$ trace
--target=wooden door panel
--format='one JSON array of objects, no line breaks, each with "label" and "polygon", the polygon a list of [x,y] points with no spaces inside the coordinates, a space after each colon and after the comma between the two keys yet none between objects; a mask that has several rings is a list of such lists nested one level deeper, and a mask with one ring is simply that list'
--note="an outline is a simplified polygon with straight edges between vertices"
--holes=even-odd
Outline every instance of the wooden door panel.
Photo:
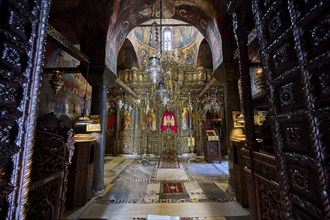
[{"label": "wooden door panel", "polygon": [[[266,76],[267,93],[274,145],[279,177],[279,187],[281,200],[282,218],[313,219],[330,218],[329,193],[329,147],[330,83],[329,63],[330,37],[329,28],[330,24],[329,1],[317,1],[313,0],[305,1],[294,0],[282,1],[275,1],[253,0],[252,5],[263,64]],[[262,218],[264,203],[268,204],[268,200],[263,201],[259,200],[258,207],[259,212],[258,216]],[[266,186],[258,178],[255,185],[258,196],[261,192],[261,186]],[[272,216],[268,213],[268,217]]]}]

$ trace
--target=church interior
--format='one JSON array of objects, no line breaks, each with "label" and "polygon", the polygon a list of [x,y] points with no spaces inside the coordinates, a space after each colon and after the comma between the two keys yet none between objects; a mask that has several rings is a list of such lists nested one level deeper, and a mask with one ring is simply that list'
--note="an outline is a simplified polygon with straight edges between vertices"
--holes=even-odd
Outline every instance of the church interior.
[{"label": "church interior", "polygon": [[0,111],[0,172],[0,219],[55,219],[165,220],[326,219],[330,219],[330,75],[330,2],[326,0],[273,0],[76,0],[28,0],[18,1],[0,0]]}]

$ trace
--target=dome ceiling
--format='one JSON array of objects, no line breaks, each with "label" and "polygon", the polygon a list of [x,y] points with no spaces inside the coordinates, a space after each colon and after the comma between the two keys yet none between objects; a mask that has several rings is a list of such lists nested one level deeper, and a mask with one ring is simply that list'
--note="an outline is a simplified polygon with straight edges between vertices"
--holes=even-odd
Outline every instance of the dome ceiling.
[{"label": "dome ceiling", "polygon": [[[196,66],[199,44],[204,38],[195,27],[188,25],[181,26],[176,24],[178,23],[174,20],[166,20],[166,26],[163,26],[163,30],[170,31],[172,40],[171,50],[167,51],[162,51],[162,55],[169,57],[179,63],[188,63],[192,64]],[[140,26],[142,27],[137,27],[131,31],[127,38],[131,41],[134,46],[139,62],[139,67],[143,66],[152,53],[156,53],[157,47],[150,43],[150,38],[151,26]]]},{"label": "dome ceiling", "polygon": [[[186,22],[196,27],[207,40],[211,44],[213,64],[216,68],[222,61],[222,42],[217,23],[217,14],[221,7],[217,1],[211,0],[178,1],[170,0],[163,0],[162,13],[163,11],[164,18],[171,18]],[[120,44],[123,42],[123,38],[125,38],[131,30],[145,22],[154,18],[159,18],[160,14],[160,1],[135,0],[134,5],[129,1],[120,1],[120,3],[116,1],[112,4],[113,8],[111,18],[113,18],[109,27],[107,35],[106,63],[111,70],[116,70],[117,61],[116,60]]]},{"label": "dome ceiling", "polygon": [[[197,29],[192,26],[166,26],[168,27],[163,27],[163,31],[166,28],[170,28],[171,31],[173,35],[173,48],[182,49],[188,46],[195,41],[199,32]],[[134,35],[136,40],[141,44],[145,46],[149,46],[149,43],[150,27],[136,27],[131,33]],[[156,49],[155,46],[154,49]]]},{"label": "dome ceiling", "polygon": [[[160,13],[160,0],[66,0],[65,3],[62,1],[54,1],[51,8],[49,20],[50,24],[66,36],[72,43],[81,45],[82,52],[90,55],[89,51],[101,51],[100,58],[94,58],[98,63],[103,60],[103,64],[107,65],[109,69],[115,73],[117,72],[118,56],[119,52],[123,45],[125,40],[130,32],[135,28],[154,18],[159,19]],[[186,23],[195,27],[207,41],[211,50],[212,58],[213,68],[219,66],[223,59],[222,39],[219,32],[226,24],[222,23],[227,15],[226,10],[226,4],[224,0],[162,0],[162,13],[164,19],[175,19]],[[95,44],[91,45],[87,44],[83,45],[80,43],[86,36],[94,40]],[[91,27],[96,29],[93,33],[103,35],[98,37],[94,37],[89,35],[81,36],[90,32]]]}]

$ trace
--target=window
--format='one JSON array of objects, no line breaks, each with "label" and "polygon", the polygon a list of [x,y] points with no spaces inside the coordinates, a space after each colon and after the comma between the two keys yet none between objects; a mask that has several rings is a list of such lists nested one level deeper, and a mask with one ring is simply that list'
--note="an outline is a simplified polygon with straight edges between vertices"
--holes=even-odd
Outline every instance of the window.
[{"label": "window", "polygon": [[163,50],[166,51],[171,51],[172,49],[172,32],[171,28],[167,27],[166,27],[163,32]]}]

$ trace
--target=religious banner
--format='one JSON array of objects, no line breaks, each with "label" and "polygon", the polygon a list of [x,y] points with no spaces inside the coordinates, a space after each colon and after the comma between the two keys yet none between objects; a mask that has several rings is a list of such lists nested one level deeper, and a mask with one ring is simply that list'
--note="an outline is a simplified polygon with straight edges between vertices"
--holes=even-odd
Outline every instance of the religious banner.
[{"label": "religious banner", "polygon": [[174,112],[166,110],[163,115],[162,119],[161,128],[161,132],[165,131],[168,127],[169,128],[176,133],[177,131],[177,123],[176,118]]}]

